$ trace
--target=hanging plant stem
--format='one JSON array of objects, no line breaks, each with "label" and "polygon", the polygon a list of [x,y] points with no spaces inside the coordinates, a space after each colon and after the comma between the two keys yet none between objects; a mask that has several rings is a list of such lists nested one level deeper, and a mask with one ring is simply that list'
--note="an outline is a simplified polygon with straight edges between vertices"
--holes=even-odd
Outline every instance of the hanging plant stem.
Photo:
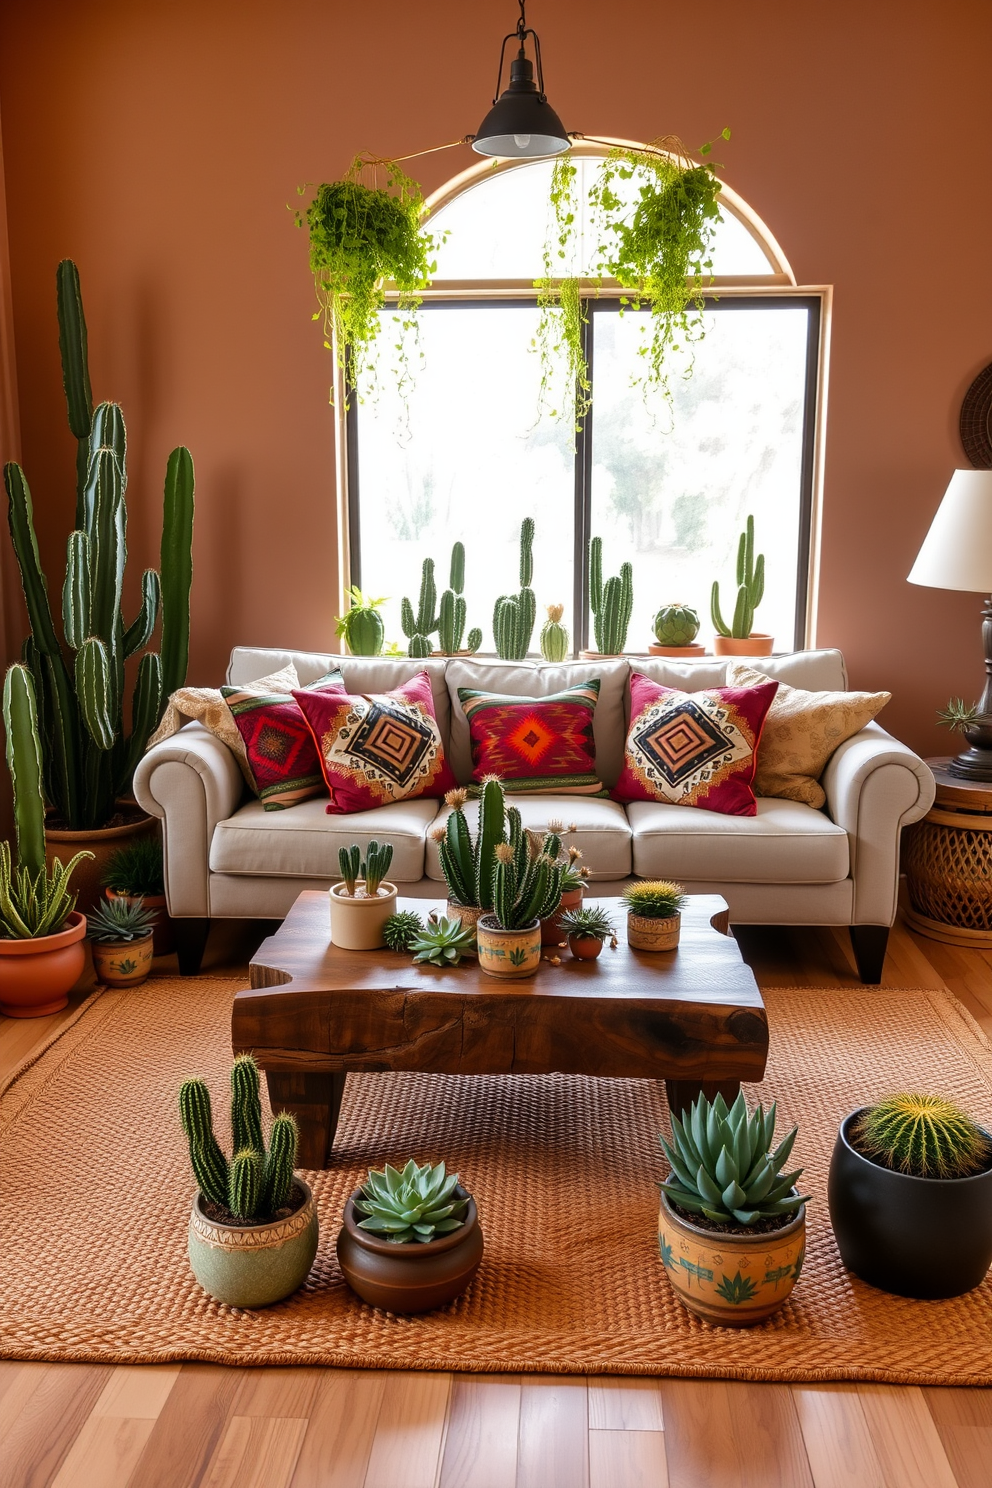
[{"label": "hanging plant stem", "polygon": [[[420,186],[405,174],[395,161],[357,156],[342,181],[321,184],[305,213],[295,213],[298,227],[306,223],[309,232],[310,262],[319,307],[313,318],[322,321],[326,346],[334,352],[345,379],[346,394],[357,390],[363,373],[369,369],[370,351],[380,331],[379,312],[386,303],[385,283],[392,280],[398,290],[397,317],[401,337],[395,348],[398,360],[396,372],[400,396],[404,396],[410,384],[409,356],[405,344],[405,334],[415,330],[414,312],[436,266],[433,259],[438,241],[422,228],[426,209]],[[371,186],[361,179],[364,172],[371,176]]]},{"label": "hanging plant stem", "polygon": [[[590,382],[584,347],[584,328],[587,318],[575,270],[576,221],[578,213],[576,186],[577,166],[567,153],[556,157],[553,166],[550,196],[554,227],[545,244],[543,254],[544,276],[535,282],[541,314],[535,344],[541,358],[541,380],[538,405],[539,415],[547,410],[551,417],[558,417],[560,410],[571,416],[577,433],[590,406]],[[559,399],[554,398],[554,388],[563,371],[565,380]]]}]

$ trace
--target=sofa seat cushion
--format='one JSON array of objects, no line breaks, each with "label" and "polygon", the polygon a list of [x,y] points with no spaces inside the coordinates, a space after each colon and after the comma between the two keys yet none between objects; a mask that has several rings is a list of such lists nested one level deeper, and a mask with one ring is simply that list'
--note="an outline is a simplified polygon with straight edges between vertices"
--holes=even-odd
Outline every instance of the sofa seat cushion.
[{"label": "sofa seat cushion", "polygon": [[210,846],[209,863],[211,872],[235,875],[339,879],[338,850],[356,843],[364,849],[370,839],[391,843],[394,850],[388,878],[397,883],[414,883],[423,877],[425,838],[437,812],[438,802],[430,798],[418,798],[356,813],[327,816],[324,798],[305,801],[287,812],[266,813],[261,802],[252,801],[216,827]]},{"label": "sofa seat cushion", "polygon": [[804,804],[782,799],[759,798],[755,817],[723,816],[693,808],[652,802],[631,802],[626,809],[633,835],[633,872],[641,877],[712,882],[765,883],[832,883],[847,879],[850,864],[848,834],[822,813]]},{"label": "sofa seat cushion", "polygon": [[[549,821],[556,819],[568,826],[575,824],[577,831],[564,835],[565,846],[576,846],[583,854],[581,864],[589,869],[590,880],[611,880],[625,877],[631,873],[631,833],[625,812],[619,804],[604,799],[550,795],[546,796],[515,796],[511,804],[519,809],[524,828],[533,830],[546,829]],[[429,878],[444,883],[436,844],[427,837],[426,871]],[[470,830],[475,834],[478,818],[478,802],[469,800],[464,809]],[[446,821],[450,811],[442,806],[435,825],[442,826]]]}]

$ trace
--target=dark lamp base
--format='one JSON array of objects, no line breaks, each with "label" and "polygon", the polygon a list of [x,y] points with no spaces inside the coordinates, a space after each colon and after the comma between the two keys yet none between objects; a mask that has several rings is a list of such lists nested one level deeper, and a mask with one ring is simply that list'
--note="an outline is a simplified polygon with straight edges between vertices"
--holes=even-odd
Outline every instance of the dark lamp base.
[{"label": "dark lamp base", "polygon": [[992,782],[992,749],[971,747],[950,760],[947,766],[948,772],[958,778],[976,781]]}]

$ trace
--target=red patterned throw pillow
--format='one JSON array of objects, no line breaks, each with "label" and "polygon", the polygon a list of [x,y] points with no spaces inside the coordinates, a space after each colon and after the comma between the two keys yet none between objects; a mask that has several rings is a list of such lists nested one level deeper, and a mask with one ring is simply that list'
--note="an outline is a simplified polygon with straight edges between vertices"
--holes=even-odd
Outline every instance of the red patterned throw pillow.
[{"label": "red patterned throw pillow", "polygon": [[[251,687],[224,686],[220,690],[244,743],[250,784],[266,810],[286,809],[304,800],[324,793],[324,780],[313,739],[299,706],[292,695],[257,690]],[[342,674],[336,670],[310,684],[306,691],[328,689],[341,692],[344,686]]]},{"label": "red patterned throw pillow", "polygon": [[345,693],[294,691],[313,737],[331,799],[327,813],[349,813],[419,796],[440,797],[457,785],[446,758],[435,714],[429,676],[425,671],[391,692],[353,696]]},{"label": "red patterned throw pillow", "polygon": [[700,808],[729,815],[755,816],[756,804],[753,788],[758,746],[764,722],[778,686],[777,681],[751,687],[727,687],[687,693],[659,685],[639,673],[631,673],[631,722],[626,743],[624,769],[613,795],[620,802],[650,800]]},{"label": "red patterned throw pillow", "polygon": [[600,686],[598,678],[540,698],[496,694],[459,687],[459,698],[470,729],[474,779],[478,781],[491,774],[499,776],[506,792],[568,794],[605,797],[608,793],[597,776],[593,724]]}]

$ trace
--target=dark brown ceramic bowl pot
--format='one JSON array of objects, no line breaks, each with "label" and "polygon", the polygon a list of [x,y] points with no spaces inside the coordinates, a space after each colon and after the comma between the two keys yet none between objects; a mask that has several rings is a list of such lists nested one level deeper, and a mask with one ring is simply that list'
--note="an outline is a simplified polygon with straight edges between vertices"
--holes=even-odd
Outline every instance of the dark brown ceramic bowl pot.
[{"label": "dark brown ceramic bowl pot", "polygon": [[469,1198],[464,1226],[429,1243],[393,1244],[359,1227],[360,1212],[354,1209],[355,1200],[361,1198],[361,1191],[356,1189],[347,1202],[337,1243],[338,1260],[347,1283],[364,1301],[394,1314],[419,1314],[443,1306],[466,1290],[478,1270],[485,1249],[475,1202],[460,1186],[456,1191],[458,1197]]}]

